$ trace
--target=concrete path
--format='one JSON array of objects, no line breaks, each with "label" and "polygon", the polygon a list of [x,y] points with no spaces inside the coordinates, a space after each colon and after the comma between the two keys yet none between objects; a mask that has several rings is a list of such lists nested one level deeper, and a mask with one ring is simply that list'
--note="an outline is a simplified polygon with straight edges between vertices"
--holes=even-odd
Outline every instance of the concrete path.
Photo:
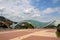
[{"label": "concrete path", "polygon": [[[53,37],[57,38],[55,32],[54,33],[50,32],[46,32],[50,29],[47,29],[45,30],[34,32],[30,34],[25,35],[20,37],[17,37],[9,40],[21,40],[27,38],[31,36],[43,36],[48,37]],[[52,36],[52,35],[53,35],[54,36]]]},{"label": "concrete path", "polygon": [[37,31],[41,31],[43,29],[37,30],[39,29],[22,29],[20,30],[14,30],[4,31],[0,31],[0,40],[8,40],[18,37],[29,34]]}]

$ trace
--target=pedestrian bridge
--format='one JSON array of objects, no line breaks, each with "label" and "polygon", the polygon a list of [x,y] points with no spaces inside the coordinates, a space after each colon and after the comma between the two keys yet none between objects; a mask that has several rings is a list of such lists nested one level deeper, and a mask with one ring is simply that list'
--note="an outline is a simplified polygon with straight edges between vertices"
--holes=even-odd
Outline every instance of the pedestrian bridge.
[{"label": "pedestrian bridge", "polygon": [[31,21],[28,21],[25,20],[21,21],[16,24],[13,23],[10,27],[14,29],[16,25],[18,25],[23,22],[27,22],[33,25],[35,29],[36,28],[42,28],[47,26],[55,22],[56,21],[53,21],[45,23],[41,22],[40,23],[38,22],[33,21],[35,20]]}]

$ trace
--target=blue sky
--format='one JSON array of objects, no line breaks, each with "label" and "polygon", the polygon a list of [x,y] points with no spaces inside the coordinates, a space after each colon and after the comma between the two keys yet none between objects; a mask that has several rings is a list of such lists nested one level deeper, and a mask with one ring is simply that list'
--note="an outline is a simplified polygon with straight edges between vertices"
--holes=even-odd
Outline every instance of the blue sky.
[{"label": "blue sky", "polygon": [[41,9],[39,10],[43,10],[50,7],[52,8],[56,7],[60,7],[60,0],[57,1],[53,0],[31,0],[30,4],[36,8]]},{"label": "blue sky", "polygon": [[56,20],[57,25],[59,22],[60,24],[60,0],[0,0],[0,15],[3,14],[1,15],[13,21],[27,20],[30,19],[39,21],[44,22],[48,22]]}]

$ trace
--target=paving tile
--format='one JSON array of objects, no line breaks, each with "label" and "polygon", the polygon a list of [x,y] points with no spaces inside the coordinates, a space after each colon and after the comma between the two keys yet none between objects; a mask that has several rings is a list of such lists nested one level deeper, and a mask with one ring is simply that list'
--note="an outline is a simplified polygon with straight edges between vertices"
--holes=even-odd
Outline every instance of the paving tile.
[{"label": "paving tile", "polygon": [[60,38],[50,37],[38,36],[31,36],[29,37],[21,40],[60,40]]}]

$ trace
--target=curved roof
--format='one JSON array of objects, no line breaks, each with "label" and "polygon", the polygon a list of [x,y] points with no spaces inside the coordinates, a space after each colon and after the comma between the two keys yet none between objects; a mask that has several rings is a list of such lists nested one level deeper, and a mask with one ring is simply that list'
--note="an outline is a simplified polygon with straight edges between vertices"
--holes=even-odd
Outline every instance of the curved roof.
[{"label": "curved roof", "polygon": [[47,26],[53,22],[41,22],[34,20],[24,20],[22,21],[21,21],[16,24],[11,25],[12,28],[15,28],[15,26],[23,22],[27,22],[31,24],[36,28],[42,28]]}]

